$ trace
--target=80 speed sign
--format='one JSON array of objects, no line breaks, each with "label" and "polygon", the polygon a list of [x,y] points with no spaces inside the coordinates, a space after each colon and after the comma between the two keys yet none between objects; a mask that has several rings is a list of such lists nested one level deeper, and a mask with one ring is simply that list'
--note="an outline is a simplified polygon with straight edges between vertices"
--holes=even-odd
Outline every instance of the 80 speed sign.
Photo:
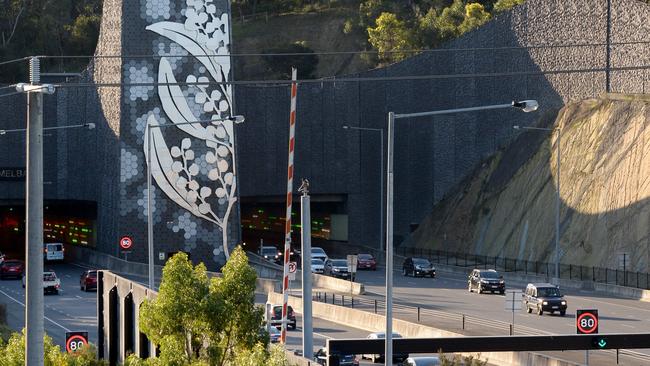
[{"label": "80 speed sign", "polygon": [[73,353],[78,351],[84,346],[88,344],[88,332],[66,332],[66,342],[65,344],[67,353]]}]

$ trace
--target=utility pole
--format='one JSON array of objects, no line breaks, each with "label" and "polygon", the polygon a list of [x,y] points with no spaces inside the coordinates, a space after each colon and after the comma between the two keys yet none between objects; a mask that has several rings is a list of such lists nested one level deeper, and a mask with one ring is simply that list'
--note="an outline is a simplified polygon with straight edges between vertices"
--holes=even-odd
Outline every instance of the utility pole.
[{"label": "utility pole", "polygon": [[298,190],[303,194],[301,197],[301,212],[302,260],[302,288],[303,310],[303,357],[311,358],[313,350],[313,335],[312,312],[311,253],[311,221],[310,208],[309,181],[303,178],[302,184]]},{"label": "utility pole", "polygon": [[25,365],[30,366],[40,366],[44,364],[44,328],[43,249],[43,93],[54,94],[54,87],[50,85],[40,85],[40,60],[33,56],[30,60],[30,84],[20,84],[16,86],[17,91],[27,93],[28,116],[27,125],[27,169],[26,192],[26,254],[27,258],[25,322],[26,326],[26,342]]}]

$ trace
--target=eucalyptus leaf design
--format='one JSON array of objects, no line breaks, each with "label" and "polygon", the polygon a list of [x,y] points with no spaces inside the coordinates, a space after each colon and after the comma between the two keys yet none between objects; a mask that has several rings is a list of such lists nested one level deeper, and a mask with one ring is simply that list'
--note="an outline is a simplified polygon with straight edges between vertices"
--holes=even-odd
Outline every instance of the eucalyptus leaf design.
[{"label": "eucalyptus leaf design", "polygon": [[[224,13],[219,17],[213,17],[209,23],[199,24],[203,20],[194,17],[184,24],[164,21],[150,25],[146,29],[156,33],[176,43],[199,61],[218,85],[216,89],[208,93],[209,78],[188,75],[188,82],[200,81],[196,86],[204,93],[194,101],[204,102],[204,112],[213,112],[211,124],[205,127],[199,123],[187,123],[199,120],[190,107],[181,87],[177,83],[171,64],[166,57],[162,57],[159,63],[158,78],[158,92],[165,114],[177,128],[190,136],[203,142],[209,150],[204,157],[210,168],[207,177],[210,187],[202,186],[197,178],[202,173],[195,159],[197,155],[192,148],[192,141],[188,138],[183,138],[179,146],[168,147],[155,116],[149,117],[146,133],[151,133],[152,175],[158,185],[165,194],[180,206],[195,216],[217,225],[222,233],[223,253],[229,259],[228,238],[228,221],[236,200],[237,181],[234,170],[234,151],[233,122],[221,120],[225,112],[232,113],[231,88],[222,83],[227,80],[231,69],[226,47],[219,47],[228,43],[227,33],[218,29],[216,25],[229,23],[228,15]],[[150,146],[145,138],[145,153],[148,157]],[[203,29],[203,34],[197,29]]]}]

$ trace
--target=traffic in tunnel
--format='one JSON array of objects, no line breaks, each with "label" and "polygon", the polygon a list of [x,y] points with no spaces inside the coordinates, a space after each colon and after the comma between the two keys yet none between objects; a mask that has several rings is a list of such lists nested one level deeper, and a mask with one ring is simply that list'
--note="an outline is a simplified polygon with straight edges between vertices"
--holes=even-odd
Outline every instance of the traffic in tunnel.
[{"label": "traffic in tunnel", "polygon": [[[44,221],[43,225],[44,233],[44,243],[59,243],[76,245],[94,247],[96,240],[95,226],[97,214],[97,206],[95,202],[83,201],[46,200],[43,207]],[[26,212],[24,202],[8,201],[0,202],[0,251],[6,259],[25,259]]]}]

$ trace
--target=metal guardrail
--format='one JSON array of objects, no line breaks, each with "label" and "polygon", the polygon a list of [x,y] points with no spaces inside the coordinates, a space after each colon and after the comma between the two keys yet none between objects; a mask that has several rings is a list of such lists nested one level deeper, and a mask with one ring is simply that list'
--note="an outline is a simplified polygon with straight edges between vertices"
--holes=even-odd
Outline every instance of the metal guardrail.
[{"label": "metal guardrail", "polygon": [[[504,272],[539,275],[550,277],[554,276],[555,263],[523,260],[509,258],[436,250],[425,248],[402,247],[395,250],[396,254],[404,256],[415,256],[428,258],[433,263],[473,268],[495,269]],[[650,273],[629,271],[625,268],[621,269],[577,265],[559,263],[559,279],[586,281],[646,289],[650,289]]]},{"label": "metal guardrail", "polygon": [[[394,300],[393,305],[394,311],[400,311],[411,312],[411,315],[416,317],[418,323],[421,323],[424,317],[434,317],[448,321],[457,322],[461,330],[467,330],[470,325],[478,327],[486,327],[503,331],[510,335],[553,335],[553,333],[521,325],[514,325],[508,322],[487,319],[479,317],[458,313],[436,310],[429,307],[408,305]],[[365,311],[370,311],[376,314],[382,314],[385,310],[385,301],[358,296],[354,296],[322,292],[315,292],[312,301],[318,301],[340,306],[345,306]],[[650,363],[650,355],[635,351],[623,349],[618,350],[605,350],[599,351],[617,355],[617,360],[620,355]]]}]

